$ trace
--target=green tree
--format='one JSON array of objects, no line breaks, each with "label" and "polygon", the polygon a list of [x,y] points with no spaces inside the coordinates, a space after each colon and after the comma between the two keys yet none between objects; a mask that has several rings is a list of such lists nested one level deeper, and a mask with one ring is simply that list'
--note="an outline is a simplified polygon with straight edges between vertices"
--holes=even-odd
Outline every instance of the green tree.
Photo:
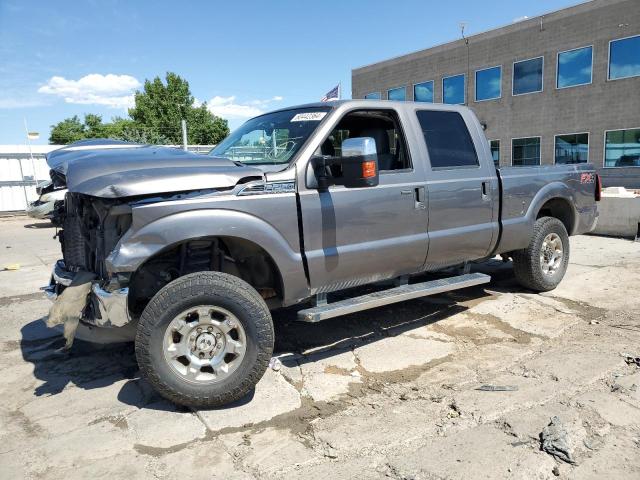
[{"label": "green tree", "polygon": [[166,85],[158,76],[152,80],[146,80],[142,91],[137,91],[135,95],[135,106],[128,111],[131,118],[113,117],[110,123],[104,123],[100,115],[86,113],[82,123],[77,115],[66,119],[51,127],[49,142],[53,144],[65,144],[88,138],[111,138],[141,143],[162,144],[182,144],[181,119],[187,120],[188,142],[192,144],[217,144],[230,133],[227,121],[212,114],[207,108],[206,103],[196,106],[187,81],[174,73],[168,72],[165,77]]},{"label": "green tree", "polygon": [[52,126],[49,139],[49,143],[54,144],[68,144],[86,138],[84,130],[84,126],[77,115],[62,121],[57,124]]},{"label": "green tree", "polygon": [[130,117],[147,131],[155,131],[168,138],[171,143],[180,144],[182,140],[181,119],[187,120],[188,142],[194,144],[217,144],[229,134],[228,121],[215,116],[209,112],[205,103],[198,107],[194,106],[194,98],[191,94],[188,82],[175,73],[169,72],[165,76],[166,84],[158,76],[151,80],[146,80],[142,91],[135,92],[135,106],[129,110]]}]

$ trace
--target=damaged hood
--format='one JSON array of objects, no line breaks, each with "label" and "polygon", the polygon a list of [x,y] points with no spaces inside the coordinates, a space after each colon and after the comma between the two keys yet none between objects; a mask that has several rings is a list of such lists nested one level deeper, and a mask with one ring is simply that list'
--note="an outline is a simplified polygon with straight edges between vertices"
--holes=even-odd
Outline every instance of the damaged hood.
[{"label": "damaged hood", "polygon": [[263,178],[263,173],[260,169],[236,163],[228,159],[193,153],[175,148],[136,144],[127,142],[102,140],[78,142],[47,154],[47,163],[54,172],[66,177],[66,185],[69,191],[104,198],[118,198],[152,194],[157,194],[204,189],[231,188],[240,181],[249,177]]}]

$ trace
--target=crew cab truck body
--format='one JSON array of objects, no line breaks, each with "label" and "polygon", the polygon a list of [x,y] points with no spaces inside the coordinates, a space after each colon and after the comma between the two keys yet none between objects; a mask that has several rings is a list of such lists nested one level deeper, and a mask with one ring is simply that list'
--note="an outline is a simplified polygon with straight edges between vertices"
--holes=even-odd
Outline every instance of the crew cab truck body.
[{"label": "crew cab truck body", "polygon": [[[265,372],[273,347],[272,309],[300,304],[299,320],[318,321],[362,309],[488,282],[490,277],[463,269],[461,274],[415,283],[414,275],[458,267],[499,254],[513,259],[516,278],[523,286],[536,291],[552,290],[564,276],[569,256],[569,236],[591,231],[596,222],[599,180],[590,164],[496,168],[480,123],[468,107],[403,102],[356,100],[298,106],[266,114],[248,121],[206,156],[167,148],[102,141],[77,143],[48,155],[54,188],[69,188],[63,204],[56,205],[64,259],[56,264],[47,293],[57,302],[65,302],[66,291],[77,287],[78,272],[91,272],[90,289],[79,319],[78,335],[83,338],[134,339],[141,372],[161,394],[178,403],[210,407],[227,403],[245,395]],[[333,303],[326,294],[393,279],[395,286]]]}]

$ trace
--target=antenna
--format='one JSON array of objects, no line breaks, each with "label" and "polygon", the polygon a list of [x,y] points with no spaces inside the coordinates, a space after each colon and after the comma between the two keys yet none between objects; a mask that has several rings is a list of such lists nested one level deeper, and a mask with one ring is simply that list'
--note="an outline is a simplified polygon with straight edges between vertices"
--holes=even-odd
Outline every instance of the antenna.
[{"label": "antenna", "polygon": [[468,44],[468,39],[465,35],[465,30],[468,24],[468,22],[464,21],[462,21],[458,23],[460,30],[461,34],[461,38],[465,41],[465,44]]}]

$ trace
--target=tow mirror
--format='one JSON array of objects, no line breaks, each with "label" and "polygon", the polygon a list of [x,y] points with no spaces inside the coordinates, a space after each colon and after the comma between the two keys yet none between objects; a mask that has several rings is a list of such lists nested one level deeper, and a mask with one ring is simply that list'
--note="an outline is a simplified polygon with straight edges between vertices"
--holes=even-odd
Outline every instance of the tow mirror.
[{"label": "tow mirror", "polygon": [[342,142],[342,159],[344,183],[346,188],[356,188],[377,186],[379,182],[377,150],[375,140],[370,137],[356,137],[347,139]]},{"label": "tow mirror", "polygon": [[317,157],[314,162],[314,167],[318,184],[318,191],[327,191],[328,187],[333,179],[328,176],[327,167],[340,166],[343,174],[338,182],[348,188],[356,188],[373,187],[379,185],[378,160],[375,140],[370,137],[355,137],[343,141],[341,147],[342,155],[338,157]]}]

